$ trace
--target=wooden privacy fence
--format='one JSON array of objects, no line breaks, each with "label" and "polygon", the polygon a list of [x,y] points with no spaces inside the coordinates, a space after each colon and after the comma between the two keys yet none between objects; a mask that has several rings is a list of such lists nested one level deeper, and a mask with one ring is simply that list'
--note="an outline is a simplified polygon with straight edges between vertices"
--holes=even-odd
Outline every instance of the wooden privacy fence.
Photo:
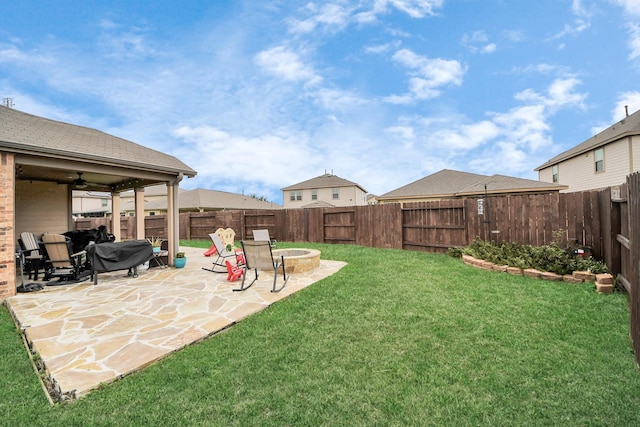
[{"label": "wooden privacy fence", "polygon": [[637,365],[640,365],[640,237],[640,190],[640,173],[636,173],[627,177],[627,182],[620,192],[620,198],[615,200],[617,207],[614,211],[614,218],[619,215],[620,221],[616,238],[620,245],[620,273],[618,277],[625,286],[629,295],[630,309],[630,333]]},{"label": "wooden privacy fence", "polygon": [[[467,246],[476,236],[486,240],[513,242],[538,246],[550,243],[559,236],[562,244],[576,242],[591,247],[594,256],[602,259],[604,254],[601,218],[609,218],[601,213],[601,205],[612,203],[605,193],[593,192],[533,195],[517,195],[490,197],[486,200],[473,198],[414,203],[374,205],[332,208],[232,211],[220,211],[200,213],[181,213],[179,219],[180,239],[208,239],[208,235],[220,227],[234,229],[238,240],[251,238],[253,229],[267,229],[272,237],[281,241],[355,244],[363,246],[441,252],[453,247]],[[145,217],[145,236],[167,237],[166,215]],[[122,239],[132,239],[136,234],[134,218],[120,217]],[[76,229],[94,228],[103,224],[109,226],[109,218],[77,219]]]}]

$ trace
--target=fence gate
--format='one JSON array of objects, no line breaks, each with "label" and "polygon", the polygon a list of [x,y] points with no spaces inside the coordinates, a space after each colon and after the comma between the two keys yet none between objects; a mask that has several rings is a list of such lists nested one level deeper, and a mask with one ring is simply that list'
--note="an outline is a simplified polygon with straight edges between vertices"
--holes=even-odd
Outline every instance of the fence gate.
[{"label": "fence gate", "polygon": [[403,240],[403,249],[418,250],[432,252],[446,252],[447,248],[467,246],[468,241],[464,200],[447,200],[443,201],[408,203],[402,208]]},{"label": "fence gate", "polygon": [[355,244],[356,240],[356,230],[355,209],[335,209],[331,208],[326,210],[324,213],[323,225],[324,223],[324,243]]}]

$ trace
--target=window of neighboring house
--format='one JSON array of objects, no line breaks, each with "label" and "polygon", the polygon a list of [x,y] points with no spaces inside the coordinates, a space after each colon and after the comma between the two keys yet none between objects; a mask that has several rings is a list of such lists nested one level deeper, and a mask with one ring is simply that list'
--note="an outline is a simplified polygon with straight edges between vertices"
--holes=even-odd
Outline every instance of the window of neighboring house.
[{"label": "window of neighboring house", "polygon": [[311,192],[311,200],[317,200],[317,191],[319,190],[315,189],[312,189]]},{"label": "window of neighboring house", "polygon": [[149,216],[155,216],[156,214],[156,212],[154,211],[150,211],[149,214]]},{"label": "window of neighboring house", "polygon": [[553,166],[552,167],[552,181],[553,183],[557,183],[559,182],[558,175],[558,167],[559,166],[555,165]]},{"label": "window of neighboring house", "polygon": [[603,148],[599,148],[594,151],[595,171],[596,173],[605,171],[604,170],[604,150]]},{"label": "window of neighboring house", "polygon": [[107,207],[108,205],[108,200],[106,199],[101,199],[101,207]]},{"label": "window of neighboring house", "polygon": [[130,212],[129,215],[130,217],[134,217],[135,215],[135,213],[134,212]]},{"label": "window of neighboring house", "polygon": [[290,201],[301,201],[302,199],[302,192],[301,190],[297,190],[295,191],[291,191],[290,194]]},{"label": "window of neighboring house", "polygon": [[333,188],[332,193],[332,198],[335,199],[339,199],[339,188]]}]

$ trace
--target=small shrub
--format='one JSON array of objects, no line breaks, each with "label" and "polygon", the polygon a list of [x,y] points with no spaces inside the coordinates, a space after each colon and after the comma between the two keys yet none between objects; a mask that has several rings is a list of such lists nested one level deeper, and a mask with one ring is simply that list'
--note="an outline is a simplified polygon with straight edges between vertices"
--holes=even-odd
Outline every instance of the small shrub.
[{"label": "small shrub", "polygon": [[463,254],[463,248],[456,247],[454,248],[449,248],[447,252],[448,255],[455,258],[461,258]]}]

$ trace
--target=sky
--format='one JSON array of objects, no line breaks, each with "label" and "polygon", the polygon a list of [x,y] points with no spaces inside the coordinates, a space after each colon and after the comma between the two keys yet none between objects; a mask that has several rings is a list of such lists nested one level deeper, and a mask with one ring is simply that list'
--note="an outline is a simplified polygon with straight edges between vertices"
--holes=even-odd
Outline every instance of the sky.
[{"label": "sky", "polygon": [[534,169],[556,155],[580,143],[624,117],[626,104],[630,113],[640,109],[640,0],[329,0],[325,1],[185,0],[0,0],[0,98],[11,98],[15,109],[56,120],[91,127],[175,156],[199,173],[195,178],[182,180],[182,189],[206,188],[261,197],[282,204],[282,188],[329,172],[356,183],[372,194],[380,195],[443,169],[537,179]]}]

